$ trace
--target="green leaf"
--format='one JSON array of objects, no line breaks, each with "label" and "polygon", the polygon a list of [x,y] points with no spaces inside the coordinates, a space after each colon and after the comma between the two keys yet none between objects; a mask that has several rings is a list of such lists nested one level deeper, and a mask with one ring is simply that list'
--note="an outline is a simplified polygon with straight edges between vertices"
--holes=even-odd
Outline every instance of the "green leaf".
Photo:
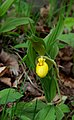
[{"label": "green leaf", "polygon": [[5,104],[9,102],[13,102],[17,100],[18,99],[20,99],[23,95],[18,92],[14,89],[10,88],[6,88],[8,89],[1,90],[0,93],[0,104]]},{"label": "green leaf", "polygon": [[68,30],[71,30],[74,25],[74,18],[72,17],[67,17],[64,21],[64,25],[67,29],[68,27]]},{"label": "green leaf", "polygon": [[52,32],[48,34],[44,39],[44,41],[46,45],[46,48],[47,54],[50,50],[51,52],[52,46],[53,46],[56,41],[57,43],[57,40],[56,40],[58,36],[62,33],[64,25],[63,22],[63,17],[60,17],[59,22],[58,20],[57,26],[51,31]]},{"label": "green leaf", "polygon": [[74,114],[72,117],[72,120],[74,120]]},{"label": "green leaf", "polygon": [[63,111],[61,112],[66,113],[70,112],[70,111],[69,107],[65,104],[62,103],[57,106]]},{"label": "green leaf", "polygon": [[59,41],[58,45],[59,49],[61,49],[65,47],[66,46],[68,45],[66,43],[62,43]]},{"label": "green leaf", "polygon": [[25,1],[22,0],[22,2],[21,0],[19,5],[19,0],[16,0],[15,5],[16,13],[21,16],[23,15],[24,16],[29,17],[31,12],[31,5],[29,5],[29,3]]},{"label": "green leaf", "polygon": [[[37,113],[47,105],[43,102],[39,100],[37,100],[37,104],[36,106],[36,101],[28,102],[19,102],[16,107],[16,104],[14,109],[17,109],[15,111],[15,115],[18,116],[24,116],[24,115],[30,119],[32,120],[33,118],[34,113],[35,109],[35,105],[36,107],[36,113]],[[9,111],[11,116],[12,109],[13,108],[9,108],[8,114],[9,113]]]},{"label": "green leaf", "polygon": [[37,37],[34,35],[32,35],[30,39],[35,50],[39,55],[44,55],[45,53],[45,44],[42,38]]},{"label": "green leaf", "polygon": [[68,44],[73,47],[74,47],[74,33],[70,33],[68,34],[63,34],[58,37],[59,40],[64,42]]},{"label": "green leaf", "polygon": [[29,21],[33,23],[33,20],[27,17],[22,17],[20,18],[13,18],[9,20],[8,20],[5,22],[3,24],[0,29],[0,33],[5,32],[7,32],[16,28],[17,26],[29,24]]},{"label": "green leaf", "polygon": [[32,45],[31,41],[28,46],[27,56],[28,56],[30,65],[34,70],[35,67],[35,61],[36,55],[34,50],[32,46]]},{"label": "green leaf", "polygon": [[[56,86],[55,81],[53,77],[52,77],[53,78],[49,77],[49,75],[44,78],[40,80],[42,85],[43,91],[44,89],[45,96],[48,102],[49,102],[55,97],[56,93]],[[49,73],[50,75],[51,76],[51,73]],[[49,91],[49,92],[48,93],[48,91]]]},{"label": "green leaf", "polygon": [[55,111],[54,106],[49,107],[51,106],[46,106],[46,107],[42,109],[42,110],[38,112],[35,118],[35,120],[55,120],[56,116],[55,118]]},{"label": "green leaf", "polygon": [[22,61],[20,62],[25,62],[28,68],[32,67],[31,66],[29,58],[27,54],[22,58]]},{"label": "green leaf", "polygon": [[57,120],[62,120],[62,119],[64,116],[64,114],[60,108],[60,107],[57,106],[55,107],[56,115]]},{"label": "green leaf", "polygon": [[21,43],[14,46],[14,48],[28,48],[28,42],[24,43]]},{"label": "green leaf", "polygon": [[24,115],[21,115],[21,117],[17,116],[21,119],[19,120],[32,120]]},{"label": "green leaf", "polygon": [[44,77],[46,78],[40,79],[40,83],[41,82],[44,93],[47,100],[49,103],[51,101],[50,97],[50,93],[47,91],[50,91],[50,86],[51,82],[49,77],[48,76]]},{"label": "green leaf", "polygon": [[15,0],[5,0],[5,1],[0,7],[0,16],[3,16],[7,11],[14,1]]},{"label": "green leaf", "polygon": [[57,42],[56,43],[55,42],[53,46],[51,46],[51,51],[50,49],[49,54],[53,60],[54,59],[55,59],[58,54],[59,50],[59,48]]},{"label": "green leaf", "polygon": [[49,93],[50,95],[50,100],[53,100],[54,96],[55,98],[56,92],[56,84],[54,78],[52,76],[51,81]]}]

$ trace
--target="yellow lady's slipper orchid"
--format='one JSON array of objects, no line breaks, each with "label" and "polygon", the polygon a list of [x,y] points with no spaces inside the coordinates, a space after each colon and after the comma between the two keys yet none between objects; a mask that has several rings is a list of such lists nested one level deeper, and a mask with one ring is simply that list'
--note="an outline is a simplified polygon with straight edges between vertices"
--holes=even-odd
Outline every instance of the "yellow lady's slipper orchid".
[{"label": "yellow lady's slipper orchid", "polygon": [[41,78],[43,78],[47,75],[48,71],[48,64],[46,63],[44,58],[43,57],[39,57],[41,58],[38,58],[38,62],[36,66],[36,71],[37,75]]}]

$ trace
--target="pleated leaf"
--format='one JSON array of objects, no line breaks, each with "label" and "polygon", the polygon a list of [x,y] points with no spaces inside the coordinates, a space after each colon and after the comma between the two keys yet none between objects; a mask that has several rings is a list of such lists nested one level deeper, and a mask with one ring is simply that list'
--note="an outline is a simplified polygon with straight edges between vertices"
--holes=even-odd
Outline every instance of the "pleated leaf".
[{"label": "pleated leaf", "polygon": [[14,1],[15,0],[5,0],[5,1],[0,7],[0,16],[3,16],[7,11]]},{"label": "pleated leaf", "polygon": [[9,20],[8,20],[5,22],[3,24],[0,29],[0,33],[5,32],[11,31],[12,30],[16,28],[17,26],[29,24],[29,21],[33,23],[33,20],[27,17],[23,17],[19,18],[13,18]]},{"label": "pleated leaf", "polygon": [[44,108],[40,111],[38,113],[35,118],[35,120],[55,120],[56,116],[55,115],[55,111],[54,106],[50,106],[52,107],[48,106]]},{"label": "pleated leaf", "polygon": [[58,22],[56,27],[51,31],[52,32],[48,34],[44,39],[44,41],[46,45],[46,50],[47,52],[51,51],[52,47],[54,44],[55,43],[58,41],[56,40],[58,36],[62,33],[64,25],[63,17],[61,16]]},{"label": "pleated leaf", "polygon": [[32,35],[30,39],[32,43],[33,47],[38,54],[40,55],[44,55],[45,53],[45,44],[42,38],[40,38],[34,35]]},{"label": "pleated leaf", "polygon": [[63,34],[58,37],[59,40],[66,43],[72,47],[74,47],[74,33],[71,33],[67,34]]},{"label": "pleated leaf", "polygon": [[0,104],[5,104],[9,102],[13,102],[18,99],[20,99],[23,95],[16,91],[15,89],[11,88],[6,88],[8,89],[1,90],[0,93]]}]

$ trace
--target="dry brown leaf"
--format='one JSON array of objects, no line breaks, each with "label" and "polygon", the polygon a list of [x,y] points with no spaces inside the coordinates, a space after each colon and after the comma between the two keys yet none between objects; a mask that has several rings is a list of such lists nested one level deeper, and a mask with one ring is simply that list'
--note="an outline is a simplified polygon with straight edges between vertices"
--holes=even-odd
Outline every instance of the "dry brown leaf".
[{"label": "dry brown leaf", "polygon": [[63,84],[67,87],[72,88],[74,88],[74,79],[71,78],[64,75],[65,74],[60,74],[60,79]]},{"label": "dry brown leaf", "polygon": [[12,83],[11,85],[11,78],[5,77],[0,77],[0,82],[2,82],[7,85],[11,87]]},{"label": "dry brown leaf", "polygon": [[49,6],[44,6],[44,7],[40,9],[40,13],[41,17],[46,18],[48,16],[50,8],[50,4]]},{"label": "dry brown leaf", "polygon": [[5,65],[4,67],[0,67],[0,77],[2,77],[8,70],[8,69]]},{"label": "dry brown leaf", "polygon": [[39,100],[43,101],[47,101],[46,100],[45,96],[42,96],[38,97],[34,97],[36,98],[32,100],[34,101]]},{"label": "dry brown leaf", "polygon": [[61,100],[58,94],[57,93],[52,102],[55,104],[58,104],[63,101],[64,103],[66,101],[67,97],[68,96],[61,95]]},{"label": "dry brown leaf", "polygon": [[33,87],[29,82],[26,82],[24,86],[25,87],[27,91],[29,91],[31,95],[36,96],[40,96],[41,94],[38,90]]},{"label": "dry brown leaf", "polygon": [[72,70],[73,63],[71,62],[67,62],[61,65],[63,65],[61,68],[61,69],[66,75],[70,75]]},{"label": "dry brown leaf", "polygon": [[16,75],[14,76],[18,76],[19,66],[17,60],[14,55],[10,54],[6,52],[2,49],[1,53],[0,54],[0,59],[4,64],[5,65],[10,67],[10,70],[11,74]]},{"label": "dry brown leaf", "polygon": [[59,53],[59,57],[62,58],[60,59],[64,61],[68,61],[72,60],[73,55],[72,57],[73,52],[73,48],[69,46],[66,46],[66,47],[60,50]]}]

